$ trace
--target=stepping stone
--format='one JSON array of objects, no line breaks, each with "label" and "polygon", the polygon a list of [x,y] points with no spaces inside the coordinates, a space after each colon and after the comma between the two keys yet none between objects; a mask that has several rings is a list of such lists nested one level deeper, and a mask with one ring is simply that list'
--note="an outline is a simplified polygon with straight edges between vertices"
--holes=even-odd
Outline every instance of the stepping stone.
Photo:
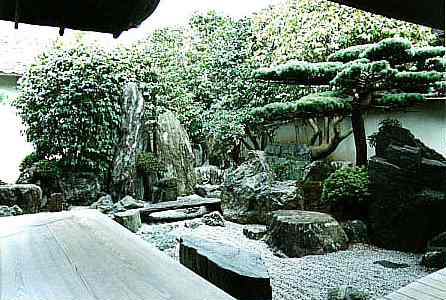
[{"label": "stepping stone", "polygon": [[272,291],[268,272],[260,256],[242,249],[236,248],[214,240],[206,240],[189,235],[181,237],[180,244],[180,262],[188,268],[234,297],[241,300],[268,300],[272,299]]},{"label": "stepping stone", "polygon": [[140,213],[138,209],[133,209],[135,210],[130,210],[122,212],[116,213],[114,217],[115,221],[117,222],[128,229],[133,232],[137,232],[142,225],[140,215]]},{"label": "stepping stone", "polygon": [[300,257],[309,255],[323,254],[347,249],[348,243],[348,239],[342,227],[334,218],[327,214],[323,213],[295,210],[280,210],[272,213],[271,221],[269,227],[269,231],[267,235],[267,243],[274,248],[282,252],[289,257]]}]

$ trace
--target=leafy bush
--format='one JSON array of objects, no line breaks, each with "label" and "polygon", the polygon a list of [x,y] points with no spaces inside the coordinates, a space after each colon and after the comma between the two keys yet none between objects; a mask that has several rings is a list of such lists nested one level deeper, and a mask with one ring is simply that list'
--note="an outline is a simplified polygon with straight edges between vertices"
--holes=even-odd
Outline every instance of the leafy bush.
[{"label": "leafy bush", "polygon": [[60,177],[62,172],[60,167],[59,166],[59,162],[56,160],[49,160],[43,159],[45,160],[40,160],[35,164],[36,168],[34,171],[33,176],[33,181],[41,180],[45,181],[50,182]]},{"label": "leafy bush", "polygon": [[70,169],[94,171],[100,173],[107,170],[113,158],[114,147],[120,125],[122,93],[124,84],[129,81],[142,82],[150,82],[154,79],[147,67],[143,68],[137,58],[139,54],[129,49],[120,49],[109,52],[99,48],[91,48],[84,46],[65,49],[56,47],[40,56],[19,81],[19,94],[15,102],[19,114],[26,126],[25,131],[28,141],[34,144],[37,156],[42,159],[58,159],[61,167],[65,169]]},{"label": "leafy bush", "polygon": [[142,153],[137,156],[136,163],[136,167],[138,171],[146,175],[156,174],[157,173],[162,172],[164,171],[164,167],[162,163],[153,153],[147,152],[146,153]]},{"label": "leafy bush", "polygon": [[340,204],[344,203],[351,204],[359,203],[364,201],[368,192],[368,172],[366,167],[345,167],[340,169],[339,169],[332,174],[325,180],[323,184],[322,201],[331,204]]},{"label": "leafy bush", "polygon": [[20,164],[19,167],[20,172],[22,172],[27,169],[31,167],[32,165],[38,161],[39,161],[39,159],[35,152],[32,152],[25,157]]}]

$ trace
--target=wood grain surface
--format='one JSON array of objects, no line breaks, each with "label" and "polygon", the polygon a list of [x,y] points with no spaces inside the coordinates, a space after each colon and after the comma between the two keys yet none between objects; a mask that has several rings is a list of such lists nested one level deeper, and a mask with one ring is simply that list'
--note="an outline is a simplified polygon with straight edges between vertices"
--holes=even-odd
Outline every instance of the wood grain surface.
[{"label": "wood grain surface", "polygon": [[16,217],[0,218],[0,300],[147,300],[233,300],[233,298],[201,278],[107,217],[94,210],[81,210],[69,212],[46,213]]}]

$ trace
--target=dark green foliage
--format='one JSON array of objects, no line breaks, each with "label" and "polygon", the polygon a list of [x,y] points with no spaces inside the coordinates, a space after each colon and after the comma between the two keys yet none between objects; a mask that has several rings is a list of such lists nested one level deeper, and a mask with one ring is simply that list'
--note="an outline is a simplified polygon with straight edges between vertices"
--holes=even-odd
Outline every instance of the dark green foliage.
[{"label": "dark green foliage", "polygon": [[426,65],[427,70],[435,71],[440,72],[446,72],[446,58],[444,57],[435,57],[437,58],[433,58],[426,60]]},{"label": "dark green foliage", "polygon": [[321,94],[311,94],[293,102],[279,102],[271,103],[262,107],[253,108],[250,113],[254,119],[254,122],[261,123],[267,121],[272,121],[287,120],[298,117],[324,116],[340,114],[344,114],[350,110],[350,103],[343,98],[333,96],[337,94],[328,95],[323,93]]},{"label": "dark green foliage", "polygon": [[431,47],[413,48],[413,59],[416,60],[426,60],[430,58],[446,56],[446,48],[441,46],[434,46],[436,47]]},{"label": "dark green foliage", "polygon": [[398,107],[411,106],[409,105],[420,104],[426,102],[426,99],[424,95],[417,93],[401,93],[399,94],[386,94],[380,99],[376,99],[375,104],[375,105],[382,106],[392,107],[393,106]]},{"label": "dark green foliage", "polygon": [[342,89],[346,89],[350,90],[355,89],[366,89],[372,91],[382,89],[384,84],[385,85],[389,83],[397,72],[397,70],[393,69],[387,61],[380,61],[369,63],[352,63],[340,72],[337,75],[330,83],[331,84]]},{"label": "dark green foliage", "polygon": [[137,170],[143,174],[147,175],[151,175],[159,173],[164,171],[165,169],[162,163],[153,153],[147,152],[138,155],[136,161],[136,166]]},{"label": "dark green foliage", "polygon": [[404,91],[413,92],[411,91],[420,92],[429,92],[429,85],[433,84],[440,81],[444,80],[445,76],[441,72],[433,71],[419,71],[415,72],[409,71],[402,71],[404,72],[399,72],[395,75],[394,82],[394,86]]},{"label": "dark green foliage", "polygon": [[27,169],[31,167],[32,167],[32,165],[38,161],[39,161],[39,159],[35,152],[31,152],[33,153],[28,154],[21,162],[19,166],[19,171],[22,172]]},{"label": "dark green foliage", "polygon": [[329,83],[344,66],[342,63],[336,62],[310,63],[298,61],[293,61],[288,63],[270,68],[265,68],[257,70],[254,74],[254,78],[262,80],[281,80],[285,78],[290,82],[296,82],[297,84],[308,85],[328,85]]},{"label": "dark green foliage", "polygon": [[363,45],[360,45],[349,47],[345,49],[340,50],[328,56],[328,61],[347,62],[353,61],[359,59],[360,56],[364,51],[372,46],[371,44],[367,44]]},{"label": "dark green foliage", "polygon": [[391,137],[391,133],[393,132],[392,128],[401,128],[401,122],[395,119],[385,119],[379,123],[379,125],[378,132],[376,132],[369,136],[368,140],[371,147],[375,147],[376,145],[378,136],[382,136],[384,137],[388,136]]},{"label": "dark green foliage", "polygon": [[409,40],[398,38],[389,38],[381,41],[375,44],[371,45],[358,57],[361,58],[366,58],[372,61],[386,60],[394,65],[405,63],[411,60],[413,55],[411,49],[412,46]]},{"label": "dark green foliage", "polygon": [[368,188],[368,172],[366,167],[345,167],[337,170],[325,180],[323,184],[322,201],[331,204],[344,204],[342,203],[351,204],[360,203],[367,198]]},{"label": "dark green foliage", "polygon": [[[120,124],[122,92],[125,83],[129,81],[136,81],[149,84],[155,79],[147,66],[143,67],[140,59],[135,58],[139,56],[131,49],[119,50],[108,52],[99,48],[90,48],[83,46],[78,47],[66,49],[54,48],[44,54],[32,65],[19,82],[19,94],[15,103],[19,113],[26,126],[25,132],[28,140],[34,144],[37,157],[44,159],[50,159],[57,157],[62,168],[80,171],[86,170],[101,173],[107,170],[113,158],[114,148]],[[147,86],[142,84],[145,90]]]},{"label": "dark green foliage", "polygon": [[40,160],[34,164],[35,168],[32,179],[34,183],[35,182],[39,180],[47,182],[51,182],[60,178],[62,172],[59,161],[55,160],[51,160],[43,159],[44,160]]}]

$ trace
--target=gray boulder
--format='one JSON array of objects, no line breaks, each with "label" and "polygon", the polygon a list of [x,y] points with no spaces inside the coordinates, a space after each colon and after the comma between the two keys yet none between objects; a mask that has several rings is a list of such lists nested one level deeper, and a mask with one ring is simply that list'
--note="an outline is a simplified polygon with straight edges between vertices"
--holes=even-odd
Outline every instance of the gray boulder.
[{"label": "gray boulder", "polygon": [[22,209],[24,213],[37,213],[40,211],[42,199],[42,191],[40,187],[36,185],[30,184],[15,184],[11,185],[0,185],[0,205],[11,207],[17,205]]},{"label": "gray boulder", "polygon": [[263,225],[246,225],[243,229],[243,234],[249,239],[255,240],[259,240],[263,238],[267,233],[267,226]]},{"label": "gray boulder", "polygon": [[106,214],[109,213],[113,212],[113,203],[112,199],[110,195],[106,195],[101,197],[96,202],[89,206],[93,209],[97,209],[101,212]]},{"label": "gray boulder", "polygon": [[[62,191],[64,198],[67,203],[71,205],[82,206],[86,206],[90,205],[96,201],[101,191],[101,187],[100,178],[96,174],[87,172],[74,172],[72,173],[64,173],[60,181],[59,185]],[[50,194],[47,195],[49,198]]]},{"label": "gray boulder", "polygon": [[425,145],[417,139],[406,129],[398,127],[393,127],[388,130],[379,132],[376,137],[376,156],[371,158],[369,162],[369,188],[371,196],[368,205],[368,217],[369,233],[371,241],[378,246],[389,249],[417,252],[424,251],[429,240],[440,233],[446,231],[446,219],[443,214],[446,209],[446,159]]},{"label": "gray boulder", "polygon": [[139,210],[134,209],[136,210],[130,210],[123,212],[116,213],[114,216],[115,221],[117,222],[131,231],[135,233],[140,229],[142,225]]},{"label": "gray boulder", "polygon": [[145,202],[138,200],[137,200],[130,196],[126,196],[113,205],[113,210],[117,212],[125,211],[126,210],[142,208],[145,206]]},{"label": "gray boulder", "polygon": [[330,290],[328,294],[327,300],[366,300],[371,298],[368,294],[355,288],[351,287],[340,287],[342,288],[338,288]]},{"label": "gray boulder", "polygon": [[0,206],[0,217],[16,216],[21,215],[23,214],[23,210],[17,205],[11,206],[13,207],[3,206],[4,205]]},{"label": "gray boulder", "polygon": [[126,195],[130,195],[142,199],[144,195],[143,180],[138,174],[135,164],[137,156],[145,150],[144,131],[144,97],[138,89],[137,84],[133,83],[129,83],[124,88],[122,106],[122,115],[120,116],[121,124],[119,140],[117,142],[116,152],[114,156],[113,167],[111,177],[112,181],[113,197],[118,199]]},{"label": "gray boulder", "polygon": [[292,180],[286,181],[276,181],[263,153],[259,151],[251,151],[248,156],[248,160],[236,169],[228,172],[222,187],[221,201],[225,219],[236,222],[246,224],[266,224],[269,216],[273,211],[287,209],[298,209],[302,208],[303,202],[302,191],[297,182]]},{"label": "gray boulder", "polygon": [[217,241],[211,240],[205,240],[192,236],[183,236],[180,241],[180,263],[237,299],[244,300],[268,300],[272,299],[272,291],[269,274],[260,256],[239,248],[235,248]]},{"label": "gray boulder", "polygon": [[327,214],[315,212],[292,210],[273,211],[271,222],[268,227],[267,243],[275,249],[280,251],[289,257],[302,257],[308,255],[323,254],[346,249],[348,245],[348,239],[342,227],[334,218]]},{"label": "gray boulder", "polygon": [[164,177],[175,178],[177,179],[177,188],[179,196],[192,194],[197,183],[196,175],[194,167],[194,155],[189,137],[186,131],[177,118],[172,112],[168,111],[158,116],[158,134],[159,158],[166,170]]},{"label": "gray boulder", "polygon": [[205,215],[201,218],[202,223],[209,226],[219,226],[223,227],[225,226],[225,222],[223,217],[219,212],[215,211]]},{"label": "gray boulder", "polygon": [[204,184],[202,185],[197,185],[195,188],[195,193],[200,196],[202,197],[209,198],[221,198],[221,185],[214,185],[208,184]]},{"label": "gray boulder", "polygon": [[433,252],[428,252],[424,254],[421,260],[421,265],[422,265],[428,268],[432,268],[439,269],[446,268],[446,251],[431,251]]},{"label": "gray boulder", "polygon": [[368,241],[367,225],[362,221],[360,220],[352,220],[354,221],[349,221],[341,223],[341,225],[345,232],[347,236],[350,243],[367,243]]}]

